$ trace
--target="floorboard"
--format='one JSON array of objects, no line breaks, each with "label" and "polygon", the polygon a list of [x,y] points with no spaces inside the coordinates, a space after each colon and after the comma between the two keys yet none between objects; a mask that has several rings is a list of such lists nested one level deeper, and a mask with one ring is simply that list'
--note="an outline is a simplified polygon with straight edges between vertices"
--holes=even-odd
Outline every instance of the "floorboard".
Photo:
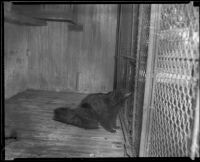
[{"label": "floorboard", "polygon": [[[87,130],[73,126],[62,123],[52,120],[53,116],[53,110],[61,106],[65,106],[75,108],[78,103],[87,95],[83,94],[68,92],[59,92],[32,90],[28,90],[14,96],[11,98],[5,101],[5,124],[6,128],[16,129],[18,134],[18,140],[6,144],[5,149],[5,159],[8,160],[16,158],[20,158],[51,157],[55,158],[72,157],[124,157],[123,142],[124,144],[122,130],[120,129],[115,133],[108,132],[101,127],[96,130]],[[118,123],[119,126],[119,120]]]}]

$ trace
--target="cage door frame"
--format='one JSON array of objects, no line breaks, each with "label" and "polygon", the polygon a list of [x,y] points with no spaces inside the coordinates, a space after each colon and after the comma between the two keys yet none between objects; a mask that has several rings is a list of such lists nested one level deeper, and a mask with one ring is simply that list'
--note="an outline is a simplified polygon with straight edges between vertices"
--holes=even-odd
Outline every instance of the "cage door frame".
[{"label": "cage door frame", "polygon": [[141,138],[140,142],[140,146],[139,157],[146,157],[148,150],[148,136],[150,129],[151,112],[152,108],[151,106],[152,98],[153,83],[154,75],[154,66],[156,57],[157,49],[157,36],[156,31],[158,31],[159,25],[159,16],[161,12],[160,9],[161,9],[161,5],[159,4],[152,4],[151,7],[150,28],[149,26],[150,31],[149,36],[149,41],[148,56],[147,60],[146,79],[145,86],[144,99],[143,108],[142,127]]}]

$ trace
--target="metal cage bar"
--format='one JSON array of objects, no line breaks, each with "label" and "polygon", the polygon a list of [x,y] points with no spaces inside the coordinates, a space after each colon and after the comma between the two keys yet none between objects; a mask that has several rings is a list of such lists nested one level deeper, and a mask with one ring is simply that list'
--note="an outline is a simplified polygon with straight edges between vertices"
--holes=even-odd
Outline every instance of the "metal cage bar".
[{"label": "metal cage bar", "polygon": [[148,143],[147,136],[149,128],[149,115],[151,107],[151,101],[153,77],[153,64],[155,57],[154,52],[155,54],[156,44],[156,37],[157,35],[155,34],[158,26],[158,15],[160,7],[160,5],[152,5],[151,8],[151,12],[150,25],[149,29],[150,31],[149,38],[149,42],[148,46],[149,46],[148,52],[147,67],[145,82],[145,86],[144,101],[143,108],[142,127],[141,137],[140,146],[140,151],[139,156],[143,157],[144,156],[146,155],[147,143]]},{"label": "metal cage bar", "polygon": [[149,29],[150,23],[151,5],[149,4],[141,4],[139,10],[139,16],[138,37],[137,50],[136,71],[135,82],[134,95],[133,116],[132,131],[133,129],[132,137],[133,141],[132,144],[133,150],[133,154],[135,157],[139,156],[140,141],[141,139],[142,122],[143,104],[144,99],[145,83],[147,70],[148,47],[149,49]]},{"label": "metal cage bar", "polygon": [[[138,27],[137,23],[138,19],[138,11],[139,5],[132,5],[122,4],[124,5],[120,5],[120,11],[119,24],[118,37],[116,61],[117,61],[117,70],[116,75],[117,73],[117,84],[116,88],[120,89],[121,88],[125,88],[131,90],[129,91],[134,91],[135,73],[136,48],[137,42],[137,31]],[[133,156],[132,149],[132,132],[133,132],[132,128],[133,112],[132,114],[133,108],[133,96],[126,101],[125,105],[120,114],[120,117],[123,131],[125,139],[125,148],[126,156]]]}]

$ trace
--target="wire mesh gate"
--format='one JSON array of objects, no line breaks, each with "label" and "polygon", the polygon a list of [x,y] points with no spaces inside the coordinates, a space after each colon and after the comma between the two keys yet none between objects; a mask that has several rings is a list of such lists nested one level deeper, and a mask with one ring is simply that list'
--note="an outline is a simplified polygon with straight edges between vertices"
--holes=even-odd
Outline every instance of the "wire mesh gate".
[{"label": "wire mesh gate", "polygon": [[[195,7],[191,4],[168,4],[166,5],[152,5],[151,17],[150,34],[149,51],[148,66],[147,70],[150,69],[147,73],[146,80],[142,131],[140,150],[140,156],[148,156],[153,157],[162,156],[166,157],[173,156],[195,156],[199,157],[199,146],[198,142],[199,138],[199,62],[199,8]],[[154,86],[150,86],[152,82]]]}]

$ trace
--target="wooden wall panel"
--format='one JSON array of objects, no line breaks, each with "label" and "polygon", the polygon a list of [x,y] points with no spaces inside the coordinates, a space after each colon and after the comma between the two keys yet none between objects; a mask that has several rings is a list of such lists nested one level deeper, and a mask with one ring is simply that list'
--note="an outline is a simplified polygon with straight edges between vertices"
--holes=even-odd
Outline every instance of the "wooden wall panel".
[{"label": "wooden wall panel", "polygon": [[27,27],[23,26],[16,25],[4,22],[4,72],[5,94],[5,98],[8,98],[26,89],[27,87],[27,73],[28,61],[27,40]]},{"label": "wooden wall panel", "polygon": [[[30,53],[28,71],[29,77],[28,83],[29,88],[54,90],[61,91],[69,90],[88,93],[95,92],[102,92],[112,90],[113,86],[114,64],[117,18],[117,5],[78,5],[78,22],[82,23],[84,28],[82,32],[68,31],[68,24],[63,22],[48,22],[48,26],[42,27],[29,27],[28,46]],[[57,8],[60,10],[65,10],[68,6],[53,5],[44,8]]]}]

